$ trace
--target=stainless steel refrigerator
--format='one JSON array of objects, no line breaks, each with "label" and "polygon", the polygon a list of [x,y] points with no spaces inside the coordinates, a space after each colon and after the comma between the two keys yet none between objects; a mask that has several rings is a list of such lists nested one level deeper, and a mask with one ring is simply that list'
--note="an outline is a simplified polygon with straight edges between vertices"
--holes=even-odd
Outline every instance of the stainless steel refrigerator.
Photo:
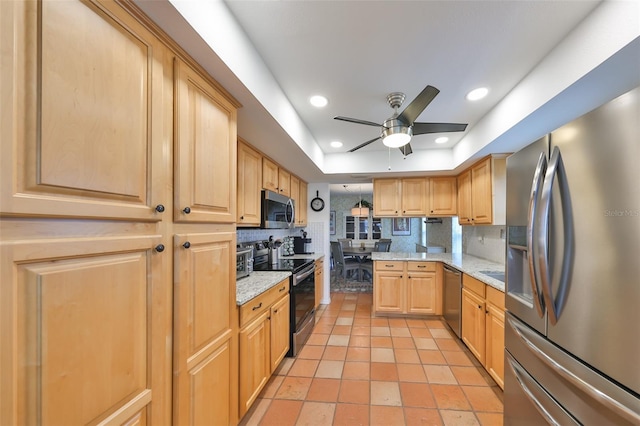
[{"label": "stainless steel refrigerator", "polygon": [[506,289],[504,418],[507,425],[549,424],[640,425],[640,124],[640,88],[636,88],[571,122],[507,158],[507,281]]}]

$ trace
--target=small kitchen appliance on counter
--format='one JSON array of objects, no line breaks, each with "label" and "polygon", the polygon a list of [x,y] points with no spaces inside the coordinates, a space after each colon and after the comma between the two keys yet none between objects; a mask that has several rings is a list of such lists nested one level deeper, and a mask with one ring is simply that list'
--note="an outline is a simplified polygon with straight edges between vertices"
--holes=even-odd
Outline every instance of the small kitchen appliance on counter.
[{"label": "small kitchen appliance on counter", "polygon": [[295,236],[293,239],[293,248],[294,254],[312,254],[309,248],[309,244],[311,244],[311,238],[306,238],[306,236],[300,237]]}]

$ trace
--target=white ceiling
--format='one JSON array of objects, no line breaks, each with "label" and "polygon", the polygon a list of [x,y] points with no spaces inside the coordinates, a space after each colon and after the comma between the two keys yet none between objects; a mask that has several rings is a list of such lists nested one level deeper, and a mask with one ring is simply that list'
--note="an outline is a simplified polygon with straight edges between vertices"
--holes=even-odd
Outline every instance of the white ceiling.
[{"label": "white ceiling", "polygon": [[[225,88],[243,104],[238,117],[238,134],[308,182],[353,183],[370,181],[373,176],[425,173],[432,174],[457,172],[472,159],[491,153],[515,150],[555,127],[611,98],[639,80],[627,67],[640,65],[640,7],[638,2],[560,1],[329,1],[242,1],[137,0],[137,4],[201,63]],[[381,123],[394,112],[386,103],[386,94],[399,90],[407,95],[405,106],[429,83],[442,91],[416,121],[470,123],[466,132],[446,134],[451,139],[445,146],[433,144],[437,134],[414,136],[411,142],[414,154],[404,159],[398,149],[389,151],[378,141],[352,154],[345,151],[379,135],[378,128],[332,120],[336,114]],[[489,96],[476,104],[465,100],[466,92],[481,85],[490,88]],[[314,94],[322,94],[329,98],[329,105],[321,110],[310,106],[307,99]],[[329,146],[332,140],[340,140],[345,145],[338,150]],[[618,53],[633,40],[632,52]],[[606,65],[606,72],[596,72]]]}]

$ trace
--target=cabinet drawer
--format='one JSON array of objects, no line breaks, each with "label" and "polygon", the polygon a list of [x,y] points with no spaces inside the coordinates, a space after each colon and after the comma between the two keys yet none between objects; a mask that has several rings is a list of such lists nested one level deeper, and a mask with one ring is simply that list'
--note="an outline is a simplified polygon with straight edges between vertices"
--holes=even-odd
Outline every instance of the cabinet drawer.
[{"label": "cabinet drawer", "polygon": [[240,307],[240,327],[243,327],[267,309],[283,295],[288,294],[289,286],[289,279],[285,279],[279,283],[263,293],[250,300]]},{"label": "cabinet drawer", "polygon": [[487,302],[491,303],[497,307],[505,310],[505,297],[504,293],[490,286],[486,286],[486,298]]},{"label": "cabinet drawer", "polygon": [[466,274],[463,274],[463,287],[467,288],[483,298],[485,297],[485,284],[482,282]]},{"label": "cabinet drawer", "polygon": [[403,271],[405,262],[401,261],[376,261],[375,264],[375,269],[379,271]]},{"label": "cabinet drawer", "polygon": [[408,267],[408,271],[419,272],[435,272],[436,270],[436,262],[423,262],[425,261],[418,262],[410,261],[408,262],[407,263]]}]

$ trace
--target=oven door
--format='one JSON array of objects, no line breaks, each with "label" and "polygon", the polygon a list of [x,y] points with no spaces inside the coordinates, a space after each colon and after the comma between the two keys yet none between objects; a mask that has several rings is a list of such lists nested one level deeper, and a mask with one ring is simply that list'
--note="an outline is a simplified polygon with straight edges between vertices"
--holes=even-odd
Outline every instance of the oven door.
[{"label": "oven door", "polygon": [[292,284],[290,287],[290,299],[291,303],[290,312],[291,329],[290,348],[288,356],[296,356],[306,342],[313,329],[315,322],[315,262],[310,266],[297,273],[292,274]]}]

